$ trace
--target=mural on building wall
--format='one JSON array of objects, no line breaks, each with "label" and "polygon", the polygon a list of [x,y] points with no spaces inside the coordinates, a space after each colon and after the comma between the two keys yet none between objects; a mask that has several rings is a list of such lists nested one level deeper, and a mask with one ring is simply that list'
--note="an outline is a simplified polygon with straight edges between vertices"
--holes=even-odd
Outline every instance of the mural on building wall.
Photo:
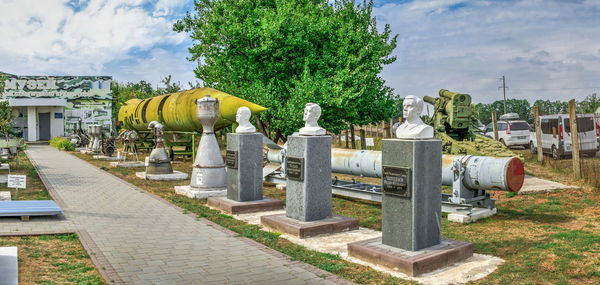
[{"label": "mural on building wall", "polygon": [[[64,121],[64,131],[65,135],[71,134],[77,125],[80,117],[82,121],[82,127],[87,131],[87,125],[92,124],[100,124],[104,125],[106,130],[112,129],[111,114],[112,95],[111,88],[112,77],[108,76],[10,76],[5,81],[5,89],[0,98],[2,99],[25,98],[58,98],[67,100],[67,104],[64,108],[64,114],[60,114]],[[26,108],[19,111],[25,114],[24,118],[16,123],[22,128],[27,125]]]}]

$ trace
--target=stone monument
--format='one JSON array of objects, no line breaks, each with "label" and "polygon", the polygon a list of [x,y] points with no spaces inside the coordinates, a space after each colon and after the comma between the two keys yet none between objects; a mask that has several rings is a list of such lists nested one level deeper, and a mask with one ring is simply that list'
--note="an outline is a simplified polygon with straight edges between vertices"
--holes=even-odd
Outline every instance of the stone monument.
[{"label": "stone monument", "polygon": [[239,125],[236,129],[236,133],[231,133],[227,134],[227,148],[226,155],[227,179],[227,197],[209,197],[207,202],[209,206],[219,209],[230,214],[234,214],[275,210],[283,208],[283,201],[263,197],[262,156],[262,134],[256,132],[256,128],[249,122],[251,115],[250,109],[246,107],[240,107],[237,111],[236,120]]},{"label": "stone monument", "polygon": [[193,198],[203,199],[204,198],[227,195],[227,178],[224,161],[214,132],[214,125],[220,116],[219,101],[209,95],[204,96],[196,101],[197,117],[202,125],[203,133],[199,144],[192,171],[191,182],[189,186],[175,186],[176,193]]},{"label": "stone monument", "polygon": [[147,159],[146,170],[145,172],[137,172],[136,175],[140,178],[151,180],[183,180],[188,178],[188,174],[177,171],[173,171],[170,159],[165,149],[163,137],[163,125],[156,121],[153,121],[149,123],[148,129],[150,129],[154,138],[154,148]]},{"label": "stone monument", "polygon": [[384,139],[382,146],[382,183],[383,189],[382,212],[382,237],[348,244],[348,255],[401,271],[409,275],[414,276],[440,268],[472,256],[472,244],[441,238],[441,206],[442,148],[441,141],[433,137],[433,129],[423,123],[419,117],[423,107],[423,101],[415,96],[407,96],[403,103],[403,115],[406,120],[396,131],[397,139]]},{"label": "stone monument", "polygon": [[331,207],[332,194],[331,169],[331,137],[325,134],[325,130],[319,126],[317,122],[321,114],[321,109],[319,105],[312,103],[308,103],[305,108],[304,115],[305,126],[300,131],[299,135],[288,136],[285,169],[287,178],[286,189],[286,215],[261,216],[261,223],[266,226],[301,238],[324,234],[329,234],[358,228],[358,220],[332,214]]}]

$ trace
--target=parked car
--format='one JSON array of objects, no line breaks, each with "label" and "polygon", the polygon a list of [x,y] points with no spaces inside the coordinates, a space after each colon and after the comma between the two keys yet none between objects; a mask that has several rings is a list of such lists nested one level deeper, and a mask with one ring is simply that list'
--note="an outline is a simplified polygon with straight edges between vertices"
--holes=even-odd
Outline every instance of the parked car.
[{"label": "parked car", "polygon": [[[530,139],[530,132],[531,128],[529,124],[525,121],[518,119],[518,115],[510,113],[511,114],[506,114],[500,117],[501,120],[497,121],[498,135],[498,140],[508,147],[519,146],[523,146],[529,149]],[[484,134],[489,137],[494,138],[494,135],[492,123],[489,123],[486,128]]]},{"label": "parked car", "polygon": [[[565,156],[572,154],[571,143],[571,133],[569,115],[561,114],[540,116],[540,122],[542,141],[542,149],[545,154],[550,154],[555,159],[559,159]],[[580,152],[586,156],[594,156],[600,149],[600,145],[597,138],[600,134],[600,129],[592,114],[579,114],[577,117],[577,122],[580,148]],[[533,154],[537,153],[537,144],[535,132],[532,132],[530,142],[530,150]]]}]

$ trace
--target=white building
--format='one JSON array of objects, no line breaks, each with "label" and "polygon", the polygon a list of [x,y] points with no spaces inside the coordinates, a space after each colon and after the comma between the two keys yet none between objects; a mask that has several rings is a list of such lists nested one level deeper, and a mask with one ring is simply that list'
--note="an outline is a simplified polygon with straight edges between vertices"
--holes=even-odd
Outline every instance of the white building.
[{"label": "white building", "polygon": [[112,77],[106,76],[17,76],[4,74],[8,76],[4,83],[4,91],[1,95],[2,100],[9,100],[9,105],[13,107],[13,127],[28,141],[48,140],[56,136],[68,136],[81,119],[83,129],[87,129],[87,124],[102,124],[108,129],[112,128],[111,115],[112,99],[111,86]]}]

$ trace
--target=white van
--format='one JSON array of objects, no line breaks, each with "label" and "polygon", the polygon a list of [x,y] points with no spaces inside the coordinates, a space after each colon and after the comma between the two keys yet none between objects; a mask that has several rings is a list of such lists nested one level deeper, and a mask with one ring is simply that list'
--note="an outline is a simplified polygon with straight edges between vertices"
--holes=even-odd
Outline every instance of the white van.
[{"label": "white van", "polygon": [[[508,147],[519,146],[529,147],[530,139],[530,132],[531,128],[529,124],[525,121],[519,120],[515,120],[507,121],[502,120],[497,122],[498,134],[498,140]],[[487,126],[484,134],[490,138],[494,138],[494,135],[492,123]]]},{"label": "white van", "polygon": [[[542,140],[542,148],[544,153],[551,154],[554,159],[559,159],[567,155],[571,155],[571,144],[569,115],[563,114],[550,115],[540,116],[540,121]],[[600,130],[597,123],[594,119],[594,115],[590,114],[578,114],[577,119],[580,147],[580,152],[586,156],[594,156],[599,150],[599,146],[597,138]],[[537,153],[537,145],[535,132],[531,133],[530,151],[534,154]]]}]

